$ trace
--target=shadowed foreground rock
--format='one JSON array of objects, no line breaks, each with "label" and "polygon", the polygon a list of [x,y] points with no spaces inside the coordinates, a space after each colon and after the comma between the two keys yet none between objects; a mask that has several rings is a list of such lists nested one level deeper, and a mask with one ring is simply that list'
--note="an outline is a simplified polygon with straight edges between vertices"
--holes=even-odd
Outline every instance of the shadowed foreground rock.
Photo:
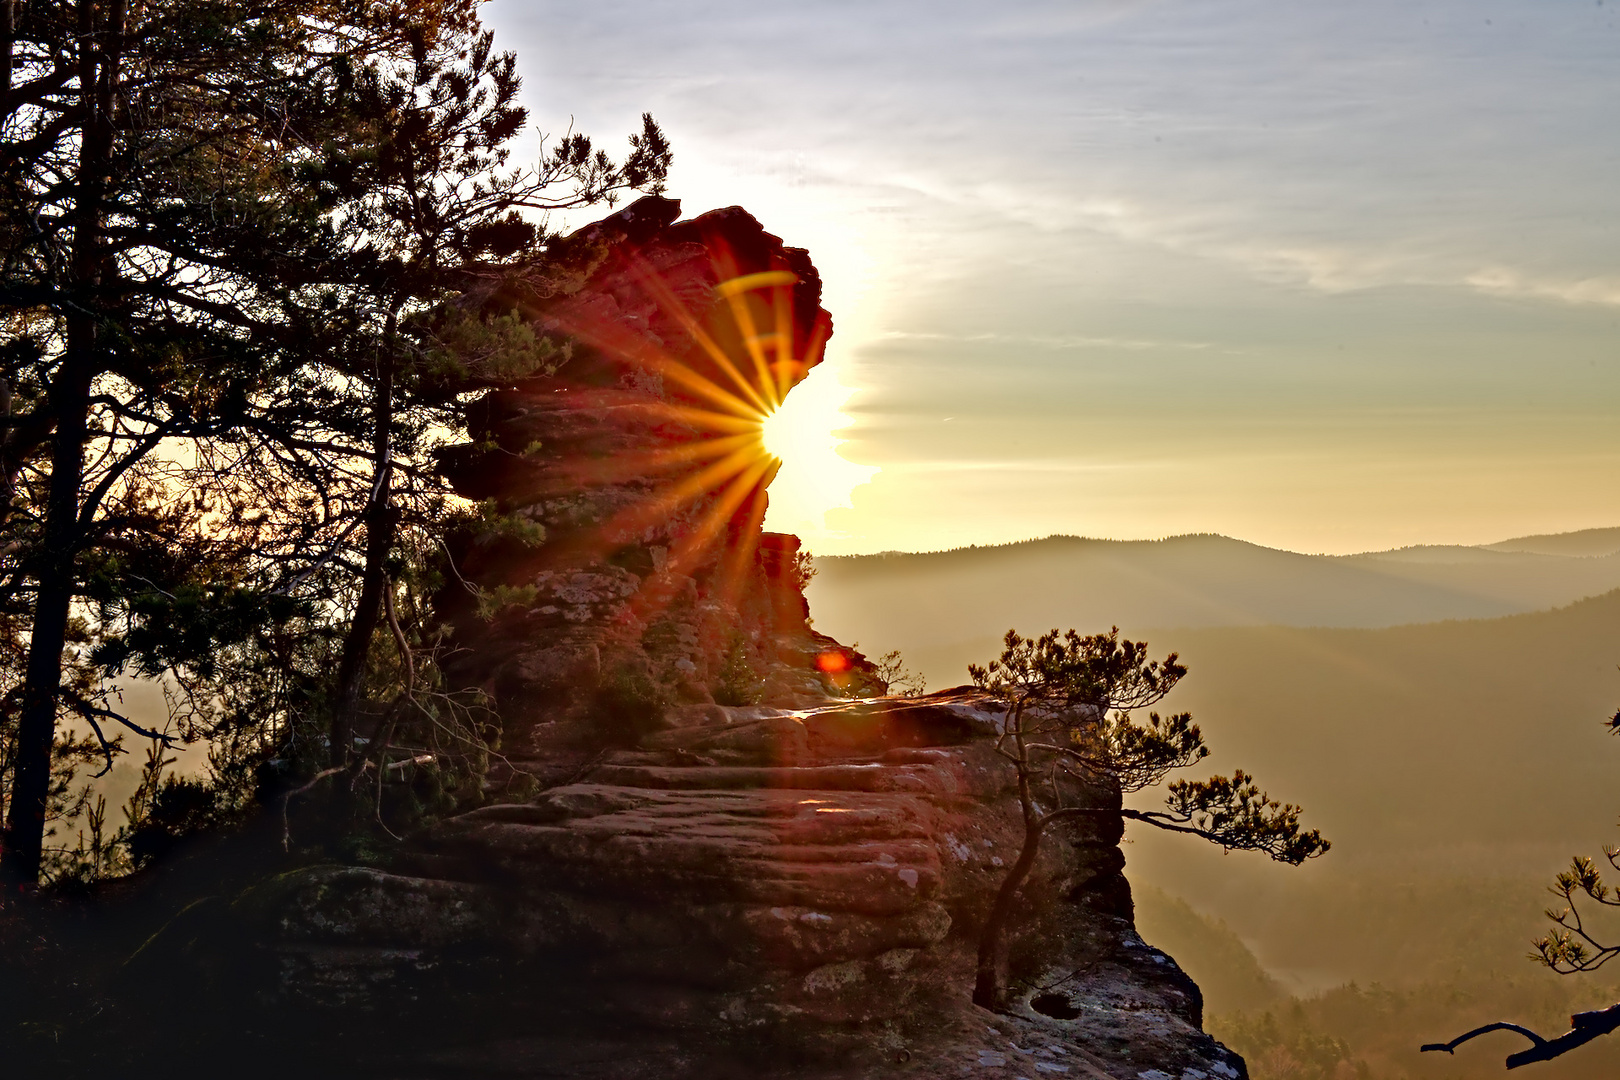
[{"label": "shadowed foreground rock", "polygon": [[1014,931],[1014,1009],[999,1017],[969,1004],[976,931],[1020,837],[1009,771],[989,746],[994,716],[965,688],[919,699],[889,698],[795,710],[711,706],[682,709],[639,749],[614,751],[574,780],[517,803],[488,806],[438,825],[392,868],[321,867],[284,878],[238,906],[274,914],[256,937],[263,1003],[410,1031],[395,1056],[366,1054],[367,1065],[396,1076],[624,1077],[749,1075],[1116,1077],[1120,1080],[1243,1076],[1243,1063],[1200,1032],[1200,992],[1172,961],[1135,935],[1116,819],[1054,842],[1028,888],[1033,910]]}]

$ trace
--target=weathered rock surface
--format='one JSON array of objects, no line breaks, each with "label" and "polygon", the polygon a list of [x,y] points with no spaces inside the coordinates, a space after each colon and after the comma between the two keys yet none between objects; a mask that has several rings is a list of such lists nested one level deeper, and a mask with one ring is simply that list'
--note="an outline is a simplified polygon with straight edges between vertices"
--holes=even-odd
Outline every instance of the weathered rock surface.
[{"label": "weathered rock surface", "polygon": [[713,707],[687,711],[640,749],[610,752],[576,778],[518,802],[491,805],[439,824],[391,869],[331,866],[279,881],[266,957],[276,971],[268,996],[285,1004],[391,1015],[441,1014],[449,1001],[477,1016],[464,1031],[442,1024],[389,1066],[392,1075],[561,1076],[883,1076],[1239,1077],[1243,1064],[1200,1032],[1200,994],[1169,958],[1141,942],[1132,929],[1116,819],[1051,837],[1013,939],[1014,1009],[999,1017],[969,1004],[977,929],[1021,837],[1009,770],[990,745],[995,716],[972,690],[915,699],[883,699],[794,710]]},{"label": "weathered rock surface", "polygon": [[[640,727],[668,703],[809,704],[849,692],[881,693],[885,686],[861,655],[810,629],[795,536],[762,532],[768,486],[778,466],[762,442],[762,421],[820,361],[832,320],[820,305],[821,281],[806,252],[785,246],[744,211],[732,207],[678,223],[679,203],[651,196],[567,239],[562,259],[581,279],[572,287],[481,298],[489,311],[521,310],[539,332],[569,338],[572,357],[553,375],[487,393],[469,406],[470,443],[447,450],[442,464],[459,493],[537,527],[544,543],[527,543],[498,532],[464,538],[454,553],[459,580],[438,597],[438,613],[456,629],[450,673],[457,685],[482,687],[499,703],[509,754],[549,760],[564,733],[534,729],[577,724]],[[508,600],[489,618],[479,616],[479,598],[497,594]]]}]

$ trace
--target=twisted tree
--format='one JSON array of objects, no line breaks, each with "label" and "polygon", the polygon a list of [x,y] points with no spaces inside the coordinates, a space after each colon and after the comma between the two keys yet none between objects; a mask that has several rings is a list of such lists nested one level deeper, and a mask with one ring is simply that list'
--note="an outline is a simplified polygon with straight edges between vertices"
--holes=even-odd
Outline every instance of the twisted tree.
[{"label": "twisted tree", "polygon": [[1096,804],[1094,792],[1102,790],[1124,795],[1160,784],[1171,771],[1193,765],[1208,755],[1201,731],[1187,712],[1164,717],[1152,712],[1143,724],[1131,714],[1160,702],[1187,672],[1173,652],[1163,662],[1148,660],[1146,643],[1120,640],[1117,627],[1108,633],[1088,636],[1054,630],[1030,640],[1009,629],[1001,656],[985,666],[969,665],[974,684],[1000,698],[1005,708],[996,750],[1014,766],[1025,834],[1020,854],[1001,884],[979,939],[974,1003],[992,1009],[1004,1006],[1004,930],[1037,857],[1042,836],[1059,821],[1112,813],[1162,829],[1201,837],[1230,850],[1257,850],[1292,866],[1327,852],[1330,844],[1315,830],[1301,830],[1298,807],[1273,801],[1242,771],[1197,782],[1181,780],[1170,784],[1164,811]]}]

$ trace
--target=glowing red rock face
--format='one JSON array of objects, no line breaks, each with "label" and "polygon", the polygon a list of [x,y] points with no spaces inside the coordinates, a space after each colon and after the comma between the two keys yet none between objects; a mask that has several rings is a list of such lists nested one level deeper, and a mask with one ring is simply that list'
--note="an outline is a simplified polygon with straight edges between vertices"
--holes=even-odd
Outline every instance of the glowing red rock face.
[{"label": "glowing red rock face", "polygon": [[467,407],[470,443],[446,452],[442,464],[459,492],[540,527],[545,541],[527,546],[499,536],[472,537],[454,554],[460,577],[484,593],[518,598],[490,624],[463,587],[440,594],[441,615],[457,629],[462,680],[491,689],[509,726],[524,711],[538,721],[588,713],[615,695],[679,703],[768,701],[786,706],[882,688],[864,657],[809,629],[794,537],[762,532],[768,488],[780,464],[763,444],[762,422],[821,359],[832,321],[820,304],[821,281],[806,252],[785,246],[740,208],[725,209],[678,223],[679,204],[651,197],[560,242],[556,258],[543,269],[552,288],[514,286],[478,301],[492,314],[519,313],[537,333],[568,344],[569,357],[552,375],[501,384]]}]

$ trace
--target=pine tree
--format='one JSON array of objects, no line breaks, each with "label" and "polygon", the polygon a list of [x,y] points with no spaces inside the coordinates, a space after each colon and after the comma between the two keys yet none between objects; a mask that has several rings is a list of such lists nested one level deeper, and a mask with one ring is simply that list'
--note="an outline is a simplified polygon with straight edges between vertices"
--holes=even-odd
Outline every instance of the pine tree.
[{"label": "pine tree", "polygon": [[[327,107],[340,75],[358,57],[407,51],[406,29],[392,4],[329,5],[270,0],[223,4],[199,0],[43,0],[5,8],[0,24],[6,74],[0,167],[4,195],[0,303],[10,331],[0,353],[0,401],[7,416],[0,466],[6,496],[0,601],[28,614],[27,643],[0,870],[11,881],[32,882],[39,876],[58,720],[65,712],[91,725],[109,749],[108,723],[152,735],[121,714],[103,691],[79,692],[62,678],[65,649],[78,664],[92,641],[69,642],[76,624],[95,634],[83,604],[94,594],[173,589],[208,576],[252,546],[251,528],[213,521],[186,489],[197,448],[234,427],[251,397],[288,363],[288,323],[278,315],[282,293],[334,246],[317,193],[301,186],[285,162],[302,146],[320,146],[349,118]],[[450,25],[468,18],[466,3],[423,6]]]},{"label": "pine tree", "polygon": [[1174,653],[1161,662],[1148,660],[1146,643],[1120,640],[1116,627],[1107,634],[1082,636],[1072,629],[1061,635],[1056,629],[1034,640],[1008,630],[1001,656],[985,666],[969,665],[971,679],[1003,702],[1004,712],[996,750],[1014,766],[1025,835],[1020,855],[1004,879],[980,935],[973,1002],[986,1008],[1003,1005],[1004,930],[1047,830],[1062,821],[1099,815],[1117,815],[1165,830],[1199,836],[1229,850],[1257,850],[1292,866],[1327,852],[1329,844],[1317,831],[1300,828],[1298,807],[1272,801],[1247,774],[1171,783],[1164,811],[1120,808],[1118,797],[1158,785],[1173,771],[1190,766],[1208,756],[1202,733],[1187,712],[1164,717],[1152,712],[1143,724],[1131,714],[1160,702],[1187,672]]},{"label": "pine tree", "polygon": [[[339,289],[350,333],[323,346],[333,384],[345,386],[348,418],[365,417],[370,487],[363,512],[363,565],[338,668],[330,733],[333,767],[347,766],[371,648],[391,584],[387,565],[404,515],[395,474],[406,471],[418,494],[436,494],[425,456],[431,431],[460,426],[450,399],[436,392],[445,384],[508,382],[548,370],[556,344],[534,340],[515,312],[467,310],[459,301],[470,288],[490,292],[492,283],[542,261],[549,235],[530,215],[611,202],[624,189],[660,190],[670,162],[669,147],[649,115],[621,165],[576,132],[563,139],[533,168],[509,168],[509,143],[526,122],[514,54],[494,52],[492,34],[476,30],[438,38],[414,37],[409,62],[358,71],[347,91],[353,109],[370,126],[372,140],[323,164],[346,196],[337,216],[340,236],[358,263],[358,274]],[[504,339],[497,363],[487,357],[468,372],[469,334]],[[445,365],[462,368],[449,377]]]},{"label": "pine tree", "polygon": [[23,661],[0,872],[15,882],[39,878],[60,719],[70,715],[91,726],[106,756],[119,749],[112,726],[166,739],[123,716],[99,679],[63,679],[65,669],[164,675],[180,688],[183,735],[214,734],[230,715],[240,731],[248,700],[275,705],[258,722],[268,729],[296,703],[326,702],[334,767],[347,770],[374,640],[387,613],[406,669],[414,666],[392,610],[401,520],[439,517],[446,503],[431,474],[432,433],[451,423],[445,364],[471,340],[497,342],[495,366],[530,371],[555,351],[508,313],[471,311],[452,301],[473,282],[535,261],[549,239],[536,212],[609,200],[621,189],[659,186],[670,161],[667,144],[649,117],[623,165],[570,134],[534,169],[507,169],[507,145],[525,121],[513,57],[496,53],[469,0],[348,3],[81,0],[0,6],[0,68],[9,73],[0,107],[0,313],[9,329],[0,351],[0,615],[12,616]]}]

